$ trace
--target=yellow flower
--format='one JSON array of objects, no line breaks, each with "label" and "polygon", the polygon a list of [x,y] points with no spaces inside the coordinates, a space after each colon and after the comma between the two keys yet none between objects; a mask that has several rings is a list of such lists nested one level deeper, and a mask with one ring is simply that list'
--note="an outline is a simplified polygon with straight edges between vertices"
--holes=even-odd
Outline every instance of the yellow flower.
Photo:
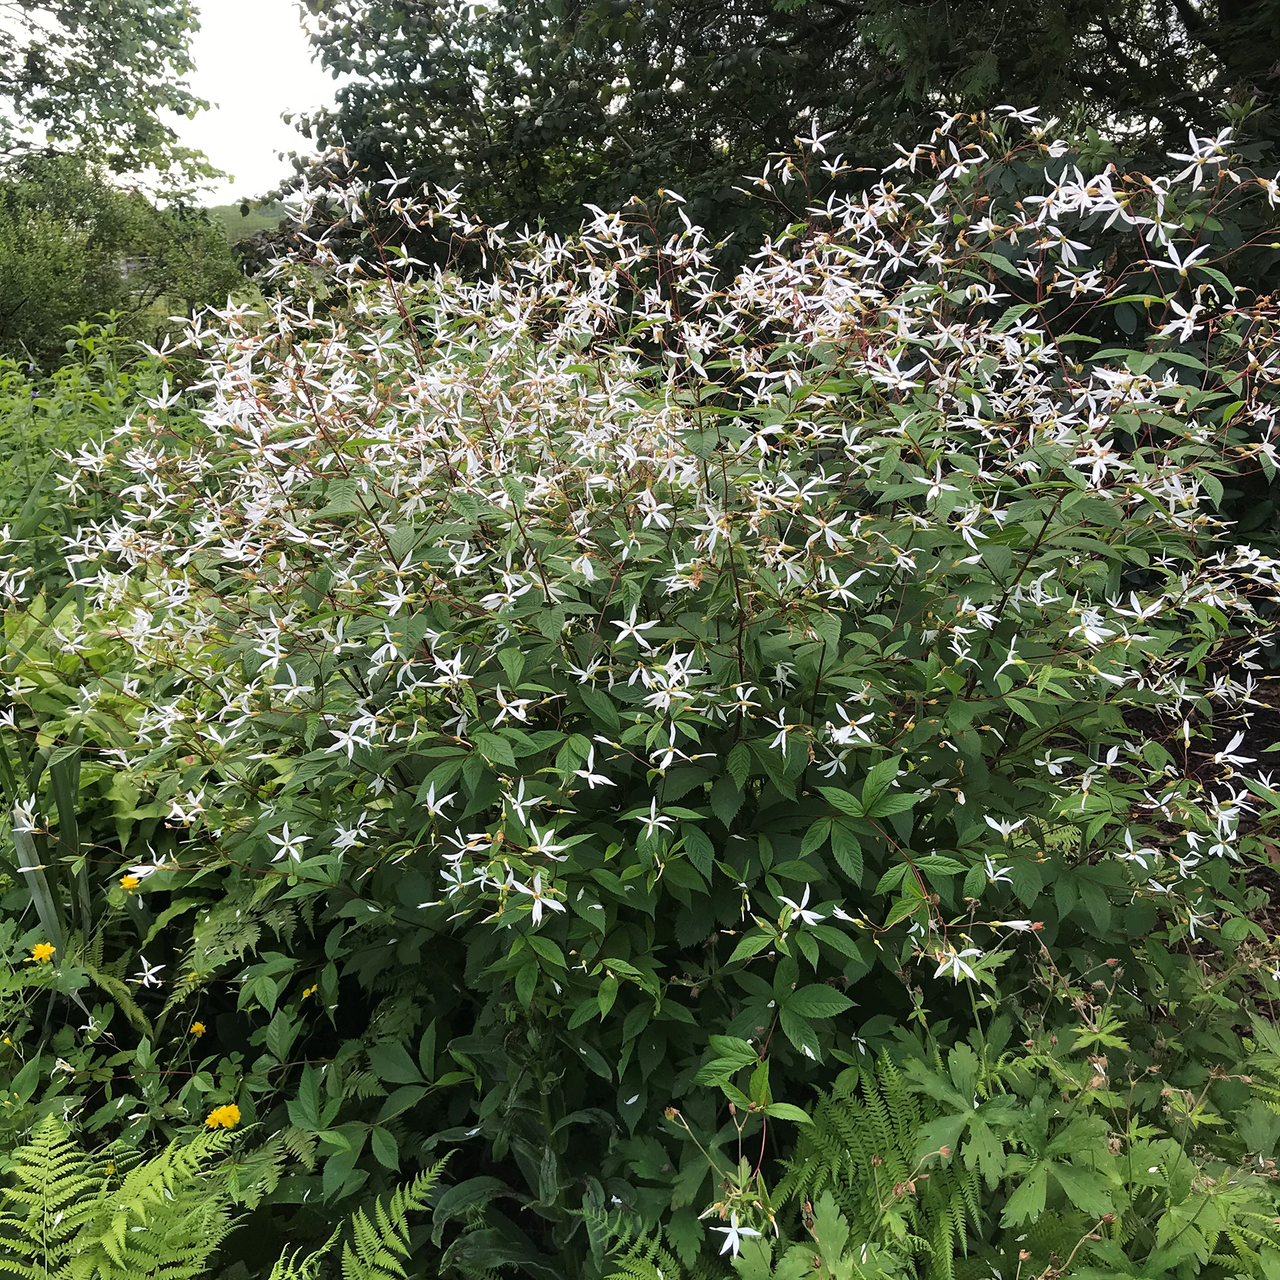
[{"label": "yellow flower", "polygon": [[196,1038],[203,1036],[207,1030],[204,1024],[200,1021],[194,1021],[191,1025],[189,1030],[191,1035]]},{"label": "yellow flower", "polygon": [[140,882],[140,878],[133,875],[125,875],[119,879],[120,885],[127,891],[131,892],[139,886]]},{"label": "yellow flower", "polygon": [[241,1114],[237,1105],[229,1104],[214,1109],[205,1120],[206,1126],[212,1129],[221,1128],[231,1129],[240,1122]]},{"label": "yellow flower", "polygon": [[302,998],[305,999],[313,995],[318,988],[314,985],[303,990]]},{"label": "yellow flower", "polygon": [[46,942],[42,942],[35,945],[29,958],[29,962],[48,964],[56,951],[55,945]]}]

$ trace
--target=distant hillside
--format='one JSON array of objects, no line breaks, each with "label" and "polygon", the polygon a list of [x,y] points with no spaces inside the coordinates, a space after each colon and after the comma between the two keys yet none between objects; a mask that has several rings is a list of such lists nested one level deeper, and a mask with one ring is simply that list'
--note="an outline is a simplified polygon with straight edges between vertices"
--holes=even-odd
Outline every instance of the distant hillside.
[{"label": "distant hillside", "polygon": [[222,226],[229,242],[233,244],[261,229],[274,229],[285,214],[285,208],[277,202],[250,209],[247,215],[241,216],[241,206],[237,203],[209,207],[208,211],[215,222]]}]

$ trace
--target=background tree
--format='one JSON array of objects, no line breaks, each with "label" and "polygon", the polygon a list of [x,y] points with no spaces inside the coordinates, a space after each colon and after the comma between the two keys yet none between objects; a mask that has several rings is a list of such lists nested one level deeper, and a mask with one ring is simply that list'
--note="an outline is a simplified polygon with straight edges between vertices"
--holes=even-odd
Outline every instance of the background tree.
[{"label": "background tree", "polygon": [[447,0],[306,0],[317,21],[314,43],[326,67],[355,78],[338,90],[336,108],[302,120],[303,134],[346,149],[375,178],[391,173],[462,190],[467,209],[497,219],[575,226],[587,201],[609,208],[672,186],[688,199],[687,214],[716,234],[758,231],[758,214],[735,189],[743,173],[815,126],[834,134],[828,147],[856,160],[881,160],[894,142],[915,137],[935,110],[1037,105],[1156,151],[1184,141],[1190,124],[1208,130],[1228,99],[1259,99],[1255,130],[1271,132],[1280,28],[1279,0],[1046,0],[999,0],[983,6],[954,6],[934,0],[521,0],[485,7]]},{"label": "background tree", "polygon": [[176,132],[160,118],[165,109],[188,117],[209,104],[191,94],[185,78],[192,69],[189,38],[198,27],[198,12],[185,0],[0,0],[0,153],[11,157],[47,147],[86,150],[116,172],[134,172],[150,166],[188,179],[216,173],[201,154],[178,144]]}]

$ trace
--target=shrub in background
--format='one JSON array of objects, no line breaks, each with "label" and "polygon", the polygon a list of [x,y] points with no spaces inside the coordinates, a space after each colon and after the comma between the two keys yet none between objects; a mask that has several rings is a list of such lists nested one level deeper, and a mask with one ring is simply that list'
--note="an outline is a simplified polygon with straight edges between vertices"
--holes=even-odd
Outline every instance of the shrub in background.
[{"label": "shrub in background", "polygon": [[[1194,1187],[1275,1143],[1232,1044],[1250,983],[1278,990],[1256,872],[1278,810],[1254,725],[1266,715],[1278,562],[1235,539],[1216,506],[1240,475],[1275,476],[1276,311],[1235,291],[1197,230],[1247,201],[1276,203],[1277,184],[1232,167],[1229,136],[1194,140],[1176,175],[1084,174],[1034,120],[950,120],[875,185],[788,228],[733,280],[718,279],[697,228],[663,243],[602,212],[575,239],[503,238],[442,201],[389,189],[387,207],[408,225],[428,220],[497,267],[487,282],[427,273],[380,241],[354,266],[326,252],[281,264],[267,324],[236,307],[197,320],[184,344],[204,362],[197,387],[146,394],[107,441],[74,452],[61,491],[71,506],[106,492],[119,509],[81,520],[62,546],[76,584],[31,598],[15,580],[6,625],[6,761],[14,855],[1,935],[15,1130],[42,1108],[77,1106],[90,1132],[179,1134],[222,1105],[278,1134],[293,1161],[254,1230],[325,1238],[325,1216],[452,1147],[451,1184],[423,1229],[453,1266],[571,1277],[606,1274],[619,1240],[638,1230],[687,1265],[724,1244],[760,1273],[764,1233],[813,1229],[837,1239],[838,1182],[810,1182],[811,1147],[783,1166],[823,1089],[851,1098],[883,1049],[914,1060],[928,1112],[897,1108],[903,1158],[960,1190],[932,1237],[891,1201],[876,1200],[886,1264],[950,1275],[950,1247],[1003,1266],[1019,1224],[1056,1213],[1077,1265],[1144,1266],[1194,1186],[1134,1184],[1135,1143],[1196,1140]],[[1219,1241],[1270,1194],[1255,1177],[1180,1265],[1263,1266],[1265,1233]],[[807,165],[836,165],[816,135],[758,180],[767,191],[803,190]],[[1101,349],[1082,333],[1091,316],[1124,308],[1131,345]],[[1090,247],[1117,226],[1143,248],[1136,268]],[[369,225],[368,194],[350,187],[342,235]],[[1044,165],[1043,193],[1029,200],[1007,174]],[[901,1027],[933,1026],[934,1043],[912,1052]]]},{"label": "shrub in background", "polygon": [[212,304],[221,304],[245,284],[222,229],[200,210],[178,207],[158,208],[140,193],[123,189],[81,158],[72,156],[30,156],[0,173],[0,354],[53,371],[68,350],[68,328],[114,311],[118,330],[153,343],[172,327],[169,316]]}]

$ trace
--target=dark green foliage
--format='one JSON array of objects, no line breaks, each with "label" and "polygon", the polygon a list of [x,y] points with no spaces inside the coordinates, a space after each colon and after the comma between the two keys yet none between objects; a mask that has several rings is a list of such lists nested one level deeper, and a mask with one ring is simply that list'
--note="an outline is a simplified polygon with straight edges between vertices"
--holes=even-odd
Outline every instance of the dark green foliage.
[{"label": "dark green foliage", "polygon": [[[1280,7],[1276,0],[1195,4],[1187,0],[1010,0],[962,5],[923,0],[526,0],[480,5],[420,0],[307,0],[319,20],[315,43],[326,66],[353,78],[338,89],[338,108],[304,123],[305,136],[343,146],[369,177],[396,176],[461,190],[468,209],[488,218],[572,229],[588,203],[614,210],[634,196],[651,202],[660,188],[673,188],[686,199],[685,212],[716,239],[733,231],[740,239],[735,261],[758,241],[769,223],[737,190],[771,153],[792,148],[795,134],[830,133],[827,149],[857,163],[878,162],[926,130],[939,109],[979,110],[998,103],[1041,107],[1154,151],[1184,142],[1189,124],[1209,131],[1224,100],[1275,99]],[[1276,132],[1270,106],[1255,125],[1268,138]]]},{"label": "dark green foliage", "polygon": [[[31,1280],[603,1280],[1278,1280],[1279,950],[1268,906],[1280,799],[1274,783],[1278,372],[1273,137],[1278,0],[1010,0],[969,8],[912,0],[441,0],[308,0],[326,64],[355,77],[309,131],[346,144],[362,174],[460,188],[466,212],[572,230],[586,202],[623,211],[560,243],[480,231],[452,204],[335,193],[300,231],[263,304],[200,319],[177,354],[126,355],[127,335],[160,338],[168,313],[222,300],[238,281],[220,225],[273,220],[157,210],[77,159],[29,156],[0,196],[0,585],[0,824],[0,1272]],[[68,0],[52,30],[0,69],[0,97],[119,167],[178,154],[154,110],[184,105],[186,8]],[[1064,113],[1066,142],[993,113],[951,118],[891,173],[830,165],[880,161],[939,106],[969,110],[1003,101]],[[1244,139],[1202,137],[1155,179],[1142,163],[1225,113]],[[450,271],[415,276],[388,229]],[[119,85],[90,83],[115,58]]]}]

